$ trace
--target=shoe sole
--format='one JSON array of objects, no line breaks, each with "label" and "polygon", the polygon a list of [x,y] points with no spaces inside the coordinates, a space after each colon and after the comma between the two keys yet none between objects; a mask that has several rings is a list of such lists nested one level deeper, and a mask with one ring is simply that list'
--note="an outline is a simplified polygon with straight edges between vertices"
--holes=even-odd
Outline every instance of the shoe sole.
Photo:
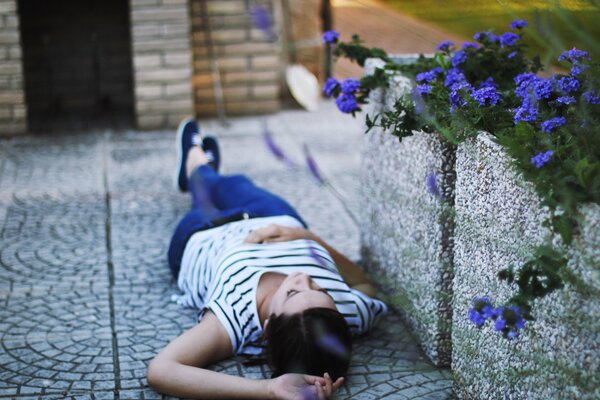
[{"label": "shoe sole", "polygon": [[182,165],[183,161],[183,151],[181,143],[184,127],[190,122],[195,122],[195,119],[192,117],[188,117],[180,122],[177,132],[176,141],[176,146],[178,157],[178,161],[177,165],[180,167],[175,171],[174,181],[174,185],[180,192],[184,193],[187,191],[182,189],[179,185],[179,177],[181,170],[186,167]]}]

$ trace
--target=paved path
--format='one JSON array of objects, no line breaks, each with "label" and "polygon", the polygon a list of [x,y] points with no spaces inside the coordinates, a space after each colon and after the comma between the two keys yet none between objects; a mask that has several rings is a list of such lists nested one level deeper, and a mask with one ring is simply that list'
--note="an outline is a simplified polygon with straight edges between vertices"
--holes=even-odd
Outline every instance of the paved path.
[{"label": "paved path", "polygon": [[[383,48],[388,54],[421,53],[433,53],[437,44],[444,40],[451,40],[458,44],[468,39],[445,31],[435,26],[402,14],[379,1],[369,0],[332,0],[334,29],[340,32],[342,40],[349,41],[352,34],[357,33],[365,42],[365,46]],[[333,68],[333,75],[337,78],[357,77],[362,75],[362,68],[344,59],[340,59]],[[440,7],[447,6],[440,2]]]},{"label": "paved path", "polygon": [[[188,197],[173,190],[172,175],[175,159],[174,132],[97,132],[65,136],[27,136],[0,141],[0,398],[34,399],[158,399],[163,397],[146,386],[145,372],[149,360],[172,339],[194,324],[195,312],[172,303],[169,297],[177,291],[166,264],[165,252],[171,232],[188,205]],[[240,118],[226,130],[210,120],[203,125],[221,136],[224,159],[223,171],[227,173],[243,171],[265,187],[283,195],[302,213],[312,228],[354,259],[358,258],[358,231],[337,201],[326,189],[320,188],[302,168],[289,170],[272,158],[261,143],[261,118]],[[335,398],[370,399],[448,399],[451,391],[450,371],[436,369],[426,362],[397,316],[391,313],[371,335],[357,340],[348,382]],[[362,129],[361,120],[338,114],[331,103],[325,103],[319,112],[287,111],[266,118],[275,139],[300,163],[302,142],[309,143],[324,172],[348,198],[350,207],[356,211],[358,154]],[[214,370],[255,378],[269,376],[268,367],[244,367],[239,356],[213,366]]]}]

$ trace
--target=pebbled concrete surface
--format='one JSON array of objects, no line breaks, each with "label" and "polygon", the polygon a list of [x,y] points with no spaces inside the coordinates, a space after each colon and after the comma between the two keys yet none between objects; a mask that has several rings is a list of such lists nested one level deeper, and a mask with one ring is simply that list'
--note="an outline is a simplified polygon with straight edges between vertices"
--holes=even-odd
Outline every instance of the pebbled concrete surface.
[{"label": "pebbled concrete surface", "polygon": [[[151,358],[172,339],[194,324],[195,310],[182,309],[169,298],[177,289],[166,264],[166,249],[175,224],[188,207],[189,197],[174,190],[172,181],[176,159],[173,132],[116,132],[106,131],[70,135],[26,136],[0,140],[0,398],[33,399],[168,399],[149,388],[145,378],[146,367]],[[316,114],[291,109],[265,118],[277,143],[300,165],[294,169],[288,169],[269,154],[262,141],[262,118],[236,118],[227,129],[212,121],[203,121],[204,129],[220,136],[223,155],[223,173],[244,172],[262,186],[287,198],[307,220],[311,228],[353,259],[359,258],[359,230],[327,188],[317,185],[302,165],[302,143],[308,143],[324,174],[344,196],[349,209],[357,211],[359,151],[363,120],[339,114],[332,103],[324,103]],[[394,312],[369,335],[357,340],[347,384],[334,397],[338,399],[451,399],[451,371],[431,366]],[[267,366],[244,367],[240,356],[211,366],[214,370],[255,378],[269,377]]]}]

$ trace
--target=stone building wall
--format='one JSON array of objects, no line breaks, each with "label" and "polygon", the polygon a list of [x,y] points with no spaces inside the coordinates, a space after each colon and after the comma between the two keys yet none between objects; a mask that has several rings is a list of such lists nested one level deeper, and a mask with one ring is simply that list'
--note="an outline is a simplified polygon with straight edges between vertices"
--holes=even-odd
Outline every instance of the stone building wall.
[{"label": "stone building wall", "polygon": [[26,129],[26,112],[25,99],[23,87],[22,54],[20,43],[19,21],[16,0],[0,0],[0,134],[15,134],[24,132]]},{"label": "stone building wall", "polygon": [[[193,86],[195,101],[195,111],[198,116],[212,117],[217,115],[217,105],[222,102],[226,115],[233,115],[272,112],[280,109],[281,75],[280,43],[270,38],[262,31],[253,26],[251,17],[252,7],[262,6],[274,16],[275,8],[272,1],[259,1],[251,3],[241,0],[222,1],[216,0],[191,0],[192,36],[194,64]],[[276,32],[275,20],[273,19],[273,31]]]},{"label": "stone building wall", "polygon": [[192,58],[190,42],[190,27],[189,0],[130,0],[133,66],[134,74],[136,125],[140,129],[175,128],[182,118],[193,114],[192,87],[190,83],[192,78]]}]

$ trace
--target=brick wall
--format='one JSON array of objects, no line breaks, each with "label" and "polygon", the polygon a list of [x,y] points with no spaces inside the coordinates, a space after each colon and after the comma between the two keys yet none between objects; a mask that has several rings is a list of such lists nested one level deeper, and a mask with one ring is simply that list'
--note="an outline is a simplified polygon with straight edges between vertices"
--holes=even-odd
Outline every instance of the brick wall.
[{"label": "brick wall", "polygon": [[135,102],[137,127],[141,129],[175,128],[182,118],[193,114],[192,85],[192,59],[190,41],[190,27],[189,0],[130,0],[133,62],[134,70]]},{"label": "brick wall", "polygon": [[23,87],[23,75],[22,71],[20,39],[16,0],[0,0],[0,134],[12,134],[21,133],[26,130],[26,111]]},{"label": "brick wall", "polygon": [[[273,13],[273,1],[262,1],[250,2],[242,0],[191,0],[194,65],[193,83],[195,100],[195,110],[198,116],[216,116],[218,96],[222,96],[226,114],[233,115],[274,112],[280,108],[281,77],[279,44],[268,41],[264,33],[253,26],[249,15],[252,6],[262,5]],[[212,56],[215,61],[218,76],[212,73],[210,60]],[[222,93],[215,92],[215,79],[220,79]]]}]

